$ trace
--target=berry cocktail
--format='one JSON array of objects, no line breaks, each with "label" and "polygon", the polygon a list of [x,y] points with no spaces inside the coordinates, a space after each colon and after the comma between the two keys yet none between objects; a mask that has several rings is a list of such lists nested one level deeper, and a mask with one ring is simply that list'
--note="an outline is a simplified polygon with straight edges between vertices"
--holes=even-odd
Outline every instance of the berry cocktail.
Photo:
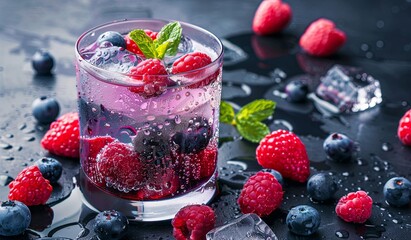
[{"label": "berry cocktail", "polygon": [[82,170],[80,184],[86,204],[98,211],[113,209],[121,211],[132,219],[144,221],[154,221],[172,218],[179,209],[187,204],[206,203],[214,196],[217,152],[219,107],[221,94],[222,56],[223,50],[221,42],[213,34],[190,24],[146,19],[148,20],[127,20],[115,22],[97,27],[83,34],[76,43],[77,59],[76,63],[78,96],[80,120],[80,150]]}]

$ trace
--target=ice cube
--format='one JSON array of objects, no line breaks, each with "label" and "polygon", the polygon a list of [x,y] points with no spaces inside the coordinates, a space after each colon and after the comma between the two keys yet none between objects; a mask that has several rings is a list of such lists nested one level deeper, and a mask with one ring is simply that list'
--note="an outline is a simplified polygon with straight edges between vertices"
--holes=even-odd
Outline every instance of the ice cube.
[{"label": "ice cube", "polygon": [[174,62],[176,60],[185,54],[192,52],[194,50],[193,43],[191,39],[183,35],[181,38],[181,40],[178,47],[178,51],[176,55],[174,56],[165,56],[164,58],[164,62],[167,67],[171,67],[171,66]]},{"label": "ice cube", "polygon": [[229,40],[222,39],[222,41],[224,48],[224,65],[227,66],[233,65],[243,61],[247,59],[249,57],[248,56],[244,50],[243,50],[238,46],[228,41]]},{"label": "ice cube", "polygon": [[341,112],[357,112],[366,110],[373,107],[382,102],[382,96],[379,81],[375,79],[370,75],[362,71],[358,68],[352,67],[346,67],[339,65],[334,65],[321,80],[321,84],[317,87],[316,94],[320,99],[329,103]]},{"label": "ice cube", "polygon": [[278,240],[276,236],[270,228],[260,217],[255,214],[251,213],[252,214],[246,214],[240,217],[225,225],[216,228],[208,232],[206,236],[207,240],[245,240],[249,239],[258,240]]}]

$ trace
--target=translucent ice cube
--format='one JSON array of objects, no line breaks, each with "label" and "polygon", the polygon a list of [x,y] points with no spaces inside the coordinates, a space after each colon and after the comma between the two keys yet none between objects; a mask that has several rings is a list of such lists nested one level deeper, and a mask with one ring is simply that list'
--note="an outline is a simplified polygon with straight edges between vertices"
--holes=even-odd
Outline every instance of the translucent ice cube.
[{"label": "translucent ice cube", "polygon": [[246,214],[242,216],[225,225],[216,228],[207,233],[207,240],[244,240],[248,239],[259,240],[277,240],[276,236],[267,224],[259,217],[255,214]]},{"label": "translucent ice cube", "polygon": [[222,39],[222,41],[224,48],[224,64],[225,66],[229,66],[234,65],[247,59],[248,57],[247,53],[244,51],[238,46],[228,41],[229,40]]},{"label": "translucent ice cube", "polygon": [[375,79],[370,75],[361,71],[359,68],[351,67],[345,67],[338,65],[334,65],[321,80],[321,83],[316,90],[316,94],[320,99],[325,101],[337,108],[339,112],[357,112],[366,110],[373,107],[382,102],[382,96],[379,81]]},{"label": "translucent ice cube", "polygon": [[173,62],[185,54],[188,53],[192,52],[194,50],[193,43],[191,39],[183,35],[180,42],[178,47],[178,51],[176,55],[174,56],[165,56],[164,58],[164,62],[169,68],[173,63]]}]

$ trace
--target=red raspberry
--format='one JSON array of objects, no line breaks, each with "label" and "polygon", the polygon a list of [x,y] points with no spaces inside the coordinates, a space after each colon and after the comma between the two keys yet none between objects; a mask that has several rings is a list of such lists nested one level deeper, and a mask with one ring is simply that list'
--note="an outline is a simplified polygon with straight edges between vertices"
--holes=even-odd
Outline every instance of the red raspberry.
[{"label": "red raspberry", "polygon": [[97,169],[97,156],[105,146],[109,143],[113,142],[115,139],[110,136],[97,136],[99,137],[89,138],[83,138],[81,139],[82,143],[82,147],[80,151],[83,156],[87,156],[87,160],[83,163],[85,167],[84,168],[85,171],[88,176],[96,183],[103,183],[103,180]]},{"label": "red raspberry", "polygon": [[397,134],[401,142],[405,145],[411,146],[411,109],[409,110],[408,110],[400,120],[399,123]]},{"label": "red raspberry", "polygon": [[137,200],[151,200],[163,198],[171,195],[175,193],[179,190],[180,184],[178,176],[173,169],[168,169],[164,172],[160,173],[155,173],[153,177],[137,192]]},{"label": "red raspberry", "polygon": [[42,147],[47,150],[51,153],[60,156],[76,158],[80,157],[79,156],[79,118],[78,113],[72,112],[74,113],[66,113],[51,124],[49,129],[44,136],[41,141]]},{"label": "red raspberry", "polygon": [[17,175],[16,179],[9,184],[10,191],[8,196],[9,200],[16,200],[22,202],[28,206],[41,205],[46,203],[49,198],[51,194],[53,189],[48,180],[43,177],[37,165],[33,165],[24,169]]},{"label": "red raspberry", "polygon": [[310,164],[304,144],[301,141],[295,134],[285,130],[277,130],[266,136],[261,140],[259,145],[256,150],[257,161],[262,167],[276,170],[281,173],[283,177],[291,179],[300,182],[306,182],[310,174],[309,164]]},{"label": "red raspberry", "polygon": [[359,223],[363,223],[371,216],[372,212],[372,205],[373,201],[371,197],[367,195],[367,193],[363,191],[359,191],[355,192],[352,192],[347,195],[342,197],[339,201],[337,205],[335,210],[337,215],[345,221],[348,222]]},{"label": "red raspberry", "polygon": [[138,153],[134,151],[132,146],[119,142],[111,142],[105,146],[98,156],[97,162],[97,166],[100,173],[107,184],[107,185],[112,187],[120,191],[127,192],[132,190],[136,190],[143,184],[144,176],[145,171],[143,167],[143,163],[140,161]]},{"label": "red raspberry", "polygon": [[163,93],[166,89],[169,81],[167,75],[168,74],[162,62],[158,59],[146,59],[138,64],[138,65],[130,69],[130,74],[132,78],[142,81],[143,86],[135,87],[129,87],[130,91],[137,93],[141,95],[146,98],[159,95]]},{"label": "red raspberry", "polygon": [[181,208],[172,221],[173,231],[173,236],[178,240],[188,240],[186,239],[195,240],[206,240],[206,235],[210,230],[214,228],[215,222],[215,214],[213,210],[209,206],[203,205],[189,205]]},{"label": "red raspberry", "polygon": [[[126,42],[126,49],[129,51],[138,55],[143,55],[142,51],[139,48],[135,42],[130,38],[129,34],[124,37],[124,38]],[[147,35],[152,39],[155,40],[156,38],[158,33],[150,30],[144,30]]]},{"label": "red raspberry", "polygon": [[344,44],[346,40],[346,36],[344,32],[336,28],[334,23],[332,21],[325,19],[320,19],[310,24],[310,25],[300,39],[299,43],[302,48],[308,53],[314,56],[320,56],[318,57],[328,56],[334,53]]},{"label": "red raspberry", "polygon": [[281,205],[283,198],[283,192],[281,184],[277,180],[271,173],[265,172],[259,172],[249,178],[245,184],[242,190],[238,199],[238,203],[242,212],[245,214],[248,213],[254,213],[260,216],[260,217],[269,215],[270,214]]},{"label": "red raspberry", "polygon": [[253,25],[252,27],[254,32],[259,35],[267,35],[279,32],[284,29],[291,20],[292,12],[290,6],[284,2],[283,4],[281,0],[263,0],[259,6],[255,14],[253,21]]}]

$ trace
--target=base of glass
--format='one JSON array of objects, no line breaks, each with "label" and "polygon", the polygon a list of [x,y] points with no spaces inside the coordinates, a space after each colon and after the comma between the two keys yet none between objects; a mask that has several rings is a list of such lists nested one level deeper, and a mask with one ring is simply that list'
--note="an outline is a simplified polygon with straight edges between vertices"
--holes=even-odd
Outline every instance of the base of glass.
[{"label": "base of glass", "polygon": [[206,182],[204,184],[188,193],[168,199],[163,200],[143,201],[138,201],[120,198],[101,189],[91,182],[82,170],[80,170],[80,189],[82,193],[82,198],[85,205],[94,211],[98,212],[106,210],[117,210],[124,214],[132,221],[140,221],[149,222],[167,220],[174,218],[175,214],[183,207],[187,205],[198,204],[206,204],[211,201],[215,194],[216,190],[216,173]]}]

